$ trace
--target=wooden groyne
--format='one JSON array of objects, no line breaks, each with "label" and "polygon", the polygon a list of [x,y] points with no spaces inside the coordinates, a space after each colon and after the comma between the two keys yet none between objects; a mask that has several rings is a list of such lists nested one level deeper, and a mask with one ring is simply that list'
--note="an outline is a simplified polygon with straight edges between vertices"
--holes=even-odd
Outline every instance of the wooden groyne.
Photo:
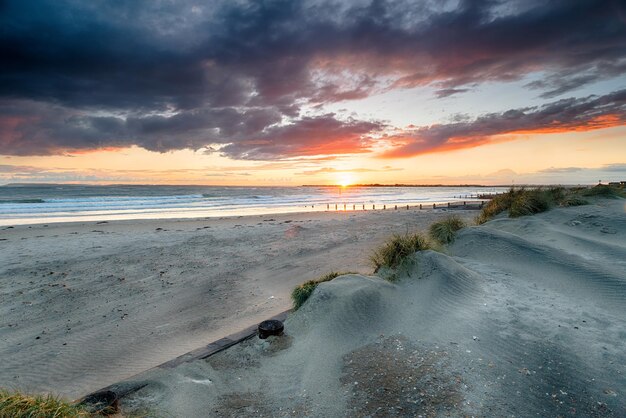
[{"label": "wooden groyne", "polygon": [[357,203],[326,203],[326,211],[356,211],[379,210],[409,210],[444,209],[477,210],[482,209],[485,203],[499,195],[506,193],[504,192],[496,192],[492,193],[478,194],[458,195],[453,198],[458,200],[439,202],[432,202],[416,204],[384,204],[382,205]]},{"label": "wooden groyne", "polygon": [[474,200],[470,201],[461,201],[441,202],[400,205],[396,204],[391,205],[383,204],[384,205],[369,204],[326,203],[326,211],[366,211],[370,210],[374,211],[379,210],[417,210],[440,209],[478,210],[483,208],[485,201],[483,200]]}]

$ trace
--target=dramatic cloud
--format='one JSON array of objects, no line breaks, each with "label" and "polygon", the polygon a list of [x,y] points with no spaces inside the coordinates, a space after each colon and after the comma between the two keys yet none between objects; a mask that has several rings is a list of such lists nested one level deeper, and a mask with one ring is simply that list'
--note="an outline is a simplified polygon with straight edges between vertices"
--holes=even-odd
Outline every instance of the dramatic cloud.
[{"label": "dramatic cloud", "polygon": [[257,135],[249,135],[249,139],[238,140],[220,149],[223,154],[242,159],[270,159],[280,156],[307,156],[367,152],[373,141],[369,134],[380,130],[385,126],[377,122],[367,122],[351,120],[339,121],[331,114],[318,117],[304,117],[288,125],[276,126],[270,128]]},{"label": "dramatic cloud", "polygon": [[230,108],[189,110],[169,116],[100,116],[71,112],[64,108],[46,107],[37,103],[0,104],[0,154],[25,155],[47,155],[107,148],[117,148],[137,145],[148,150],[162,152],[184,148],[199,149],[215,145],[219,153],[239,159],[271,159],[276,158],[366,152],[373,140],[368,134],[382,130],[385,125],[378,122],[359,121],[351,119],[339,120],[332,114],[299,118],[289,123],[277,125],[281,120],[280,114],[270,109],[259,108],[242,110]]},{"label": "dramatic cloud", "polygon": [[155,151],[212,147],[233,158],[264,159],[367,151],[384,124],[379,121],[359,121],[335,115],[306,113],[332,102],[356,99],[390,89],[423,86],[435,86],[439,98],[462,93],[482,82],[517,80],[533,72],[544,76],[528,85],[545,98],[555,97],[590,83],[626,74],[626,9],[621,1],[568,0],[458,1],[310,0],[216,1],[197,4],[191,0],[167,1],[162,0],[114,1],[42,0],[35,2],[0,0],[0,53],[4,60],[0,69],[0,155],[42,155],[134,145]]},{"label": "dramatic cloud", "polygon": [[392,138],[395,143],[404,144],[386,153],[384,157],[405,157],[428,153],[474,147],[493,141],[498,135],[511,134],[553,133],[579,131],[587,131],[617,126],[626,125],[626,89],[602,97],[593,96],[577,99],[564,99],[538,107],[509,110],[505,112],[484,115],[474,120],[416,128],[401,133]]}]

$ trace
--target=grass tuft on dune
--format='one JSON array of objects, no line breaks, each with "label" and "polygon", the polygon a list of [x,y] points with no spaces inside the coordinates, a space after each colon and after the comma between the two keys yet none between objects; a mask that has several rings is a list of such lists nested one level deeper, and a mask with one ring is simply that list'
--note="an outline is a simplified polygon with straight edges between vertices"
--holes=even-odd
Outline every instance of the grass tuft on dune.
[{"label": "grass tuft on dune", "polygon": [[485,204],[485,205],[476,219],[477,224],[482,224],[490,220],[497,215],[506,210],[510,207],[515,192],[512,188],[510,191],[504,194],[498,195]]},{"label": "grass tuft on dune", "polygon": [[91,417],[92,415],[82,407],[68,402],[52,395],[29,395],[16,391],[9,391],[4,389],[0,389],[0,416],[8,418],[26,417],[39,418],[66,418]]},{"label": "grass tuft on dune", "polygon": [[586,205],[590,203],[586,200],[576,195],[571,195],[566,197],[560,201],[559,206],[564,207],[568,207]]},{"label": "grass tuft on dune", "polygon": [[443,220],[432,224],[429,229],[429,234],[432,239],[440,244],[449,244],[454,242],[457,232],[461,229],[465,227],[465,223],[458,215],[451,215]]},{"label": "grass tuft on dune", "polygon": [[599,186],[589,189],[571,189],[560,187],[541,187],[534,189],[519,188],[519,189],[512,188],[506,193],[496,196],[485,205],[481,212],[476,218],[476,224],[482,224],[492,219],[499,214],[506,211],[508,212],[508,216],[513,218],[522,216],[526,216],[544,212],[556,206],[566,207],[584,205],[589,203],[582,196],[618,197],[623,196],[621,189],[608,186]]},{"label": "grass tuft on dune", "polygon": [[296,287],[292,292],[291,296],[293,303],[293,309],[298,310],[308,299],[319,284],[325,282],[332,280],[337,277],[342,275],[349,274],[354,274],[351,272],[331,272],[317,279],[310,280]]},{"label": "grass tuft on dune", "polygon": [[545,191],[541,189],[537,189],[535,190],[522,190],[518,193],[516,193],[509,208],[509,216],[513,218],[523,216],[531,215],[547,211],[556,201],[553,194],[549,191]]},{"label": "grass tuft on dune", "polygon": [[[420,233],[407,234],[403,235],[394,235],[390,238],[378,249],[377,248],[369,258],[375,269],[374,272],[377,273],[382,269],[395,270],[404,266],[409,258],[417,252],[423,250],[431,249],[431,246],[427,239]],[[384,275],[387,280],[394,280],[396,276],[394,273],[389,275]]]},{"label": "grass tuft on dune", "polygon": [[607,185],[600,185],[600,184],[591,188],[582,191],[582,195],[588,197],[596,197],[615,198],[626,197],[626,191],[624,188]]}]

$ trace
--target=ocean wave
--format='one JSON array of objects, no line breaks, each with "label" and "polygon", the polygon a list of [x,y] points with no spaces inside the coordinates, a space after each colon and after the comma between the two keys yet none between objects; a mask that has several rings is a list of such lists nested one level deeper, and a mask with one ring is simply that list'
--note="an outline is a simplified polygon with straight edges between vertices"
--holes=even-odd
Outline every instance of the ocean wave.
[{"label": "ocean wave", "polygon": [[46,202],[42,199],[14,199],[10,200],[0,200],[0,204],[33,204],[44,203]]},{"label": "ocean wave", "polygon": [[176,195],[154,196],[101,196],[93,197],[95,196],[75,198],[56,198],[46,199],[44,203],[59,203],[63,204],[68,203],[99,203],[103,202],[107,203],[122,202],[154,202],[188,200],[196,200],[204,198],[202,194],[190,194],[186,195]]}]

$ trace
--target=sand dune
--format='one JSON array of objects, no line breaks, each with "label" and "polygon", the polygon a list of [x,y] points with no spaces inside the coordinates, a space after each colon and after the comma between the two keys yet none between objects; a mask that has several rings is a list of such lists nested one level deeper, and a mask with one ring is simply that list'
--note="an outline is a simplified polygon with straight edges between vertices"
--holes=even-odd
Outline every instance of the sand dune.
[{"label": "sand dune", "polygon": [[581,207],[557,209],[544,214],[517,219],[497,219],[482,226],[464,229],[446,254],[428,251],[416,255],[416,269],[393,285],[375,277],[348,275],[320,285],[303,307],[286,320],[286,336],[264,340],[252,339],[206,359],[184,364],[173,370],[152,370],[125,384],[148,384],[122,402],[126,410],[147,410],[167,416],[428,416],[626,416],[626,218],[623,199]]}]

